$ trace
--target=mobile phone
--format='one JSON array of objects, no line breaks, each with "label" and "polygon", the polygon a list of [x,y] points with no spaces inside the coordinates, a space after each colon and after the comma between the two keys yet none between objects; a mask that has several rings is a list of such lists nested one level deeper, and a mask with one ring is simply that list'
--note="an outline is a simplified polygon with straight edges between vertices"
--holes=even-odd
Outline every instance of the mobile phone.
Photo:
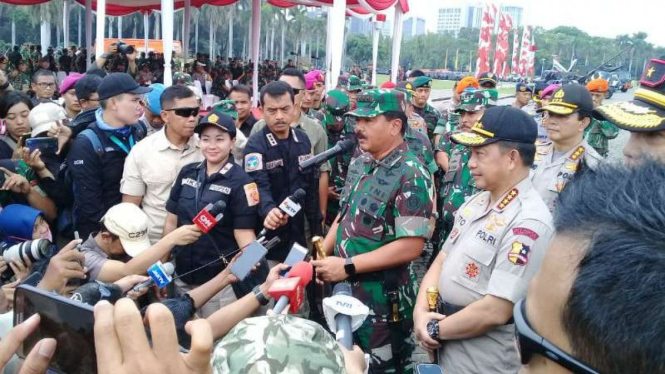
[{"label": "mobile phone", "polygon": [[56,350],[49,369],[58,373],[69,374],[96,374],[97,370],[94,334],[94,315],[92,306],[41,290],[29,285],[21,284],[16,288],[14,302],[14,325],[18,325],[36,313],[40,313],[40,323],[36,330],[29,336],[25,340],[17,352],[20,357],[25,358],[36,344],[43,338],[54,338],[57,342]]},{"label": "mobile phone", "polygon": [[262,245],[256,241],[252,241],[248,246],[244,248],[241,254],[230,266],[230,270],[241,282],[250,273],[254,266],[264,258],[267,253],[267,249]]},{"label": "mobile phone", "polygon": [[308,249],[304,247],[297,243],[294,243],[292,248],[288,254],[286,260],[285,258],[284,264],[289,266],[289,269],[281,271],[280,274],[283,278],[289,270],[290,272],[290,267],[294,265],[299,262],[304,261],[308,254]]},{"label": "mobile phone", "polygon": [[57,139],[49,137],[39,137],[37,138],[31,138],[26,140],[26,145],[31,153],[38,149],[40,150],[42,154],[56,154],[58,147]]},{"label": "mobile phone", "polygon": [[18,146],[19,147],[24,147],[26,143],[26,140],[31,138],[32,137],[32,133],[30,132],[28,132],[23,134],[19,137]]},{"label": "mobile phone", "polygon": [[421,363],[416,365],[416,374],[443,374],[443,372],[442,368],[437,365],[433,364],[429,364]]}]

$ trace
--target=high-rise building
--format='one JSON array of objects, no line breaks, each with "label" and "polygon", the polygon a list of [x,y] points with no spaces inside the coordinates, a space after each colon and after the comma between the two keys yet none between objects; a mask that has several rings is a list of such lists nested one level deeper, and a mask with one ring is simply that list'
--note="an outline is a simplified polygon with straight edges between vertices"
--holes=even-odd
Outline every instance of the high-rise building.
[{"label": "high-rise building", "polygon": [[419,35],[424,35],[426,32],[425,19],[418,17],[411,17],[403,21],[403,38],[407,40]]},{"label": "high-rise building", "polygon": [[348,33],[352,35],[357,34],[367,35],[371,35],[373,30],[372,25],[371,19],[362,19],[354,17],[350,17]]},{"label": "high-rise building", "polygon": [[[482,20],[482,14],[484,3],[478,3],[473,5],[459,5],[439,9],[439,13],[437,27],[437,33],[450,33],[457,35],[462,27],[471,28],[480,28]],[[518,6],[506,5],[500,5],[501,11],[510,14],[513,19],[513,23],[514,27],[522,27],[523,8]]]}]

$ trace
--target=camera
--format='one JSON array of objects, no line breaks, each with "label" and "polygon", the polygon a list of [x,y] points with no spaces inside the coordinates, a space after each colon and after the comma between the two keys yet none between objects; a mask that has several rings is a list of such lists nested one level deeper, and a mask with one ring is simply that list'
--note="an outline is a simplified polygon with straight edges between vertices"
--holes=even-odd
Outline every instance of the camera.
[{"label": "camera", "polygon": [[26,265],[26,258],[33,264],[41,259],[51,257],[54,252],[54,244],[46,239],[37,239],[35,240],[30,240],[16,244],[4,250],[2,256],[7,263],[14,261],[19,261]]},{"label": "camera", "polygon": [[133,54],[135,52],[135,48],[131,45],[129,45],[122,41],[119,41],[116,43],[117,51],[125,55],[129,54]]}]

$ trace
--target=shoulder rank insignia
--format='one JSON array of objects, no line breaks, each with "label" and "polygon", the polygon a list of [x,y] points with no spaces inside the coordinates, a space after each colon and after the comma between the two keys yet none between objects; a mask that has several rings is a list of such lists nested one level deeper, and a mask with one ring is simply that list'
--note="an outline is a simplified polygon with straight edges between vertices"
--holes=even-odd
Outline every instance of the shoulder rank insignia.
[{"label": "shoulder rank insignia", "polygon": [[570,159],[571,160],[575,161],[578,159],[584,154],[585,150],[586,149],[582,146],[580,146],[571,154]]},{"label": "shoulder rank insignia", "polygon": [[518,195],[520,191],[516,188],[514,188],[510,190],[499,204],[497,204],[497,209],[502,210],[506,208]]}]

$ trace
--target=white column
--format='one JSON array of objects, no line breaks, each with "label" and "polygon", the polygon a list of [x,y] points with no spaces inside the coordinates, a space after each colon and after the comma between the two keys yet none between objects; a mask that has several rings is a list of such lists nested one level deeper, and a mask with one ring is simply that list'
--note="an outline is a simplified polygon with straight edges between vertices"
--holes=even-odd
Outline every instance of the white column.
[{"label": "white column", "polygon": [[172,85],[172,71],[171,64],[173,48],[174,8],[174,0],[161,0],[162,34],[164,58],[165,63],[164,66],[164,84],[167,88]]},{"label": "white column", "polygon": [[[155,39],[162,39],[160,30],[161,20],[162,18],[160,12],[156,12],[154,13],[155,17],[155,28],[154,26]],[[162,11],[163,13],[163,8]]]},{"label": "white column", "polygon": [[112,28],[114,18],[113,17],[109,17],[108,20],[108,33],[106,36],[109,38],[113,38],[113,26]]},{"label": "white column", "polygon": [[82,22],[81,13],[82,13],[80,8],[79,7],[77,12],[78,18],[78,33],[77,44],[80,48],[82,41]]},{"label": "white column", "polygon": [[253,71],[253,106],[256,107],[258,106],[259,93],[258,80],[259,53],[260,39],[261,0],[252,0],[252,49]]},{"label": "white column", "polygon": [[333,6],[330,9],[329,17],[331,17],[331,31],[328,35],[329,39],[332,36],[331,48],[326,51],[331,55],[330,73],[329,71],[331,85],[328,87],[332,87],[336,83],[340,74],[342,63],[342,58],[344,47],[345,19],[346,9],[346,0],[334,0]]},{"label": "white column", "polygon": [[185,0],[184,15],[184,26],[182,42],[182,50],[185,61],[189,54],[190,27],[191,19],[191,0]]},{"label": "white column", "polygon": [[96,25],[96,31],[95,54],[97,57],[101,56],[104,52],[104,42],[105,26],[105,22],[106,0],[97,0]]},{"label": "white column", "polygon": [[86,70],[90,68],[91,63],[90,58],[93,54],[92,47],[93,46],[92,39],[92,0],[86,0],[85,7],[85,28],[86,32],[85,37],[86,41],[85,45],[87,54],[86,59]]},{"label": "white column", "polygon": [[66,48],[68,47],[70,38],[69,37],[69,33],[70,27],[69,29],[69,24],[70,16],[69,18],[70,6],[70,2],[69,0],[65,0],[63,6],[63,34],[64,38],[63,47]]},{"label": "white column", "polygon": [[121,16],[117,18],[117,35],[118,39],[122,39],[123,37],[122,33],[123,23],[123,17]]},{"label": "white column", "polygon": [[198,54],[199,36],[199,21],[202,16],[201,11],[199,8],[198,14],[196,19],[195,32],[195,54]]},{"label": "white column", "polygon": [[337,80],[332,80],[331,66],[332,62],[332,55],[331,51],[333,39],[332,28],[332,7],[328,7],[327,10],[326,38],[325,68],[328,72],[325,76],[325,81],[326,89],[329,90],[333,89],[336,86]]},{"label": "white column", "polygon": [[228,31],[227,52],[227,56],[230,60],[233,56],[233,48],[234,30],[234,26],[233,21],[235,13],[235,5],[231,5],[232,8],[228,11],[230,12],[228,26]]},{"label": "white column", "polygon": [[12,10],[12,19],[11,30],[11,34],[12,46],[16,45],[16,33],[15,22],[14,11],[16,10]]},{"label": "white column", "polygon": [[209,54],[211,59],[213,58],[214,32],[213,24],[211,21],[209,24]]},{"label": "white column", "polygon": [[46,21],[42,15],[41,19],[40,28],[40,43],[42,47],[41,54],[42,52],[42,56],[45,56],[47,52],[47,49],[50,44],[50,23]]},{"label": "white column", "polygon": [[376,87],[376,71],[377,67],[378,51],[380,32],[380,23],[376,21],[376,16],[374,16],[373,29],[373,38],[372,61],[372,72],[371,85]]},{"label": "white column", "polygon": [[391,73],[391,81],[397,82],[397,76],[399,68],[399,63],[400,51],[402,35],[402,23],[403,13],[400,5],[396,4],[394,8],[395,12],[393,30],[392,52]]},{"label": "white column", "polygon": [[144,51],[147,58],[147,55],[149,51],[149,13],[147,10],[143,15],[144,36],[144,42],[145,46],[144,47]]},{"label": "white column", "polygon": [[[284,59],[285,57],[285,36],[286,22],[284,22],[283,24],[282,22],[281,35],[280,56],[280,68],[284,65],[285,61]],[[285,20],[289,19],[288,18],[288,9],[286,9],[285,12]]]}]

